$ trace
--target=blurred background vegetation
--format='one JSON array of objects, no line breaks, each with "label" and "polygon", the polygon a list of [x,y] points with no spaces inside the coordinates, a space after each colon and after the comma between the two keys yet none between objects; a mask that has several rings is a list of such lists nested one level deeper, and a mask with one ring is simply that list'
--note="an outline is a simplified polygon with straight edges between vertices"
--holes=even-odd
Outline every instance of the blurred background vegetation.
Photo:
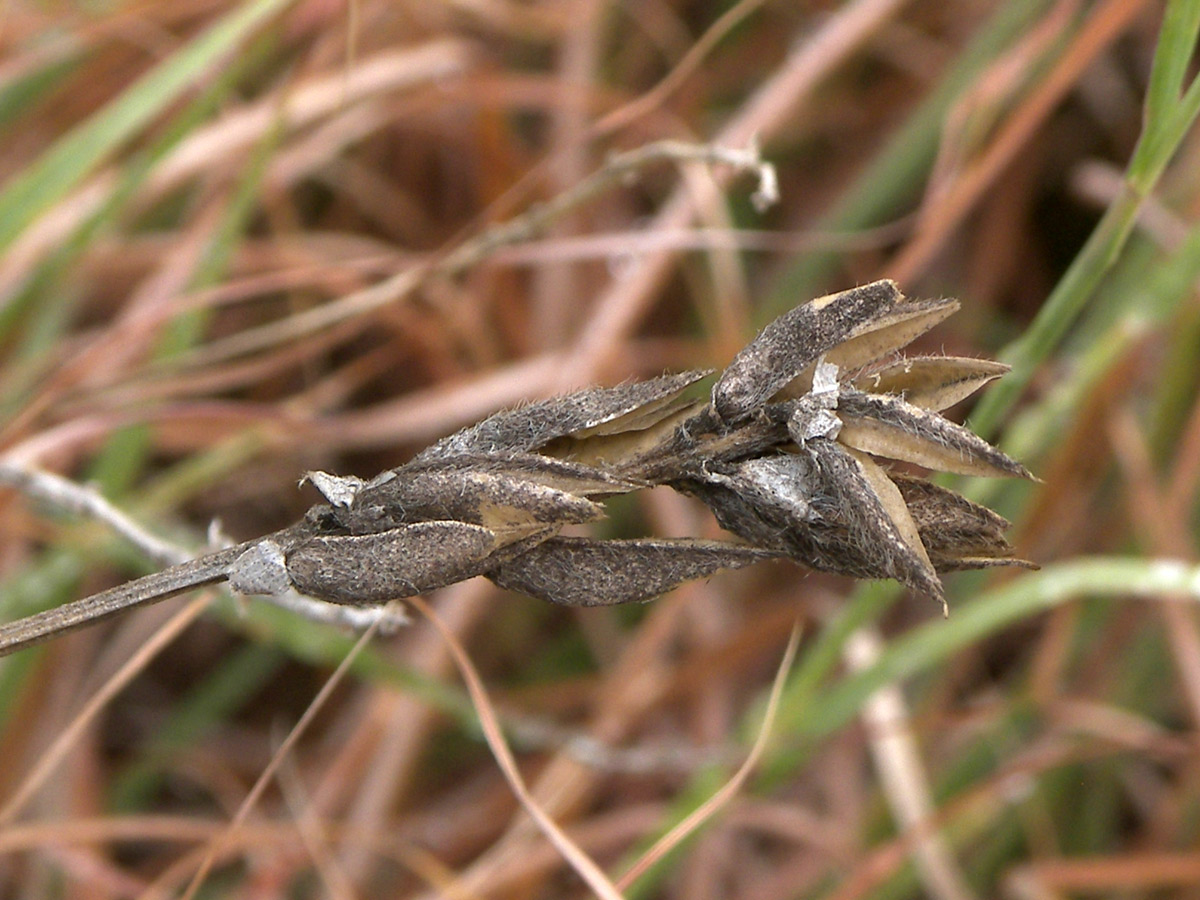
[{"label": "blurred background vegetation", "polygon": [[[0,458],[86,482],[161,537],[200,550],[210,521],[241,539],[290,523],[315,497],[295,484],[308,468],[371,475],[499,407],[588,384],[724,363],[768,319],[819,294],[888,276],[911,296],[956,295],[964,309],[913,350],[1001,357],[1015,371],[958,415],[1029,465],[1042,484],[956,483],[1011,518],[1017,550],[1044,570],[949,578],[950,615],[896,591],[767,563],[684,587],[646,607],[574,612],[466,582],[431,598],[485,678],[534,793],[583,848],[613,875],[729,777],[761,726],[764,696],[796,618],[805,635],[764,754],[746,788],[690,841],[625,890],[633,898],[1200,896],[1200,643],[1195,556],[1200,468],[1200,161],[1193,66],[1200,2],[1132,0],[851,0],[835,2],[512,0],[14,2],[0,11]],[[583,897],[589,892],[524,818],[490,754],[442,639],[423,620],[361,653],[239,830],[226,826],[282,741],[354,639],[255,602],[241,611],[215,594],[215,606],[81,720],[86,703],[182,606],[175,600],[2,661],[0,681],[0,894],[6,897],[171,896],[216,848],[202,897]],[[0,616],[9,620],[150,571],[152,563],[106,527],[6,488],[0,495]],[[753,180],[721,166],[655,164],[519,235],[496,232],[600,170],[612,153],[667,139],[761,150],[778,169],[780,202],[756,211]],[[718,534],[704,510],[667,491],[613,503],[604,534]],[[71,750],[32,791],[31,774],[55,741]]]}]

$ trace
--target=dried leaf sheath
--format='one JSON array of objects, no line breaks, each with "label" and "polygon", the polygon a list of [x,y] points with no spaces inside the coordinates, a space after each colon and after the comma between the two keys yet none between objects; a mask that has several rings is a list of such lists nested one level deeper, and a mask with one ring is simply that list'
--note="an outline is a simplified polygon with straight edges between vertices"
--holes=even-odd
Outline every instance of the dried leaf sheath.
[{"label": "dried leaf sheath", "polygon": [[[708,401],[691,389],[708,372],[689,372],[576,393],[501,412],[432,445],[409,463],[368,480],[316,472],[305,476],[327,499],[288,529],[0,628],[0,654],[115,612],[222,579],[242,593],[280,593],[294,589],[333,604],[369,607],[483,574],[503,586],[569,606],[601,605],[646,600],[684,581],[770,557],[785,557],[814,569],[869,578],[895,578],[919,593],[944,601],[938,572],[1015,563],[1000,516],[944,488],[887,469],[888,458],[952,472],[1029,477],[1025,468],[966,429],[937,414],[1006,370],[988,361],[928,357],[880,363],[958,308],[954,300],[906,302],[893,282],[882,281],[811,301],[769,324],[717,378]],[[605,540],[562,536],[561,529],[599,518],[604,496],[665,484],[700,499],[739,541]]]}]

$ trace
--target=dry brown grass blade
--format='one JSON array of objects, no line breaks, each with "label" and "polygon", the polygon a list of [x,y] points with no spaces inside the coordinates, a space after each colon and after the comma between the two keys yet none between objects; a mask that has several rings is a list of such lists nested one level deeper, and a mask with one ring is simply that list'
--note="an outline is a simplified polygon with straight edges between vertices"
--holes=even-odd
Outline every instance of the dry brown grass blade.
[{"label": "dry brown grass blade", "polygon": [[179,612],[124,664],[83,707],[70,725],[61,732],[50,747],[41,755],[35,769],[24,778],[19,789],[0,809],[0,826],[9,824],[17,817],[36,793],[46,784],[85,732],[112,699],[146,668],[149,663],[203,613],[210,601],[206,596],[192,601]]},{"label": "dry brown grass blade", "polygon": [[933,206],[923,209],[916,233],[901,253],[887,265],[888,275],[904,283],[916,280],[969,212],[982,199],[1001,173],[1030,142],[1033,136],[1097,57],[1130,28],[1150,4],[1144,0],[1109,0],[1089,12],[1082,28],[1051,70],[1038,82],[1026,101],[1021,104],[998,131],[986,150],[961,172],[956,182],[937,197]]},{"label": "dry brown grass blade", "polygon": [[[864,44],[905,5],[904,0],[855,0],[841,8],[825,22],[821,29],[797,47],[712,141],[719,146],[744,146],[751,141],[766,142],[810,101],[817,85],[855,50]],[[598,297],[571,355],[572,365],[559,381],[560,390],[594,379],[614,347],[618,347],[647,310],[656,290],[661,286],[675,262],[675,253],[659,252],[642,257],[635,268]],[[694,201],[689,191],[679,188],[664,202],[646,229],[650,233],[689,227],[695,216]],[[714,177],[719,188],[728,183],[719,174]],[[741,342],[740,336],[731,342],[730,354]]]},{"label": "dry brown grass blade", "polygon": [[169,304],[172,298],[186,289],[210,249],[212,238],[226,211],[228,202],[227,192],[219,191],[203,208],[132,293],[121,322],[102,332],[99,338],[66,360],[43,382],[18,415],[4,425],[5,435],[20,434],[58,402],[67,391],[108,381],[135,360],[151,354],[160,335],[156,328],[148,327],[146,312]]},{"label": "dry brown grass blade", "polygon": [[774,679],[764,711],[762,723],[746,758],[733,775],[720,789],[670,830],[642,855],[618,880],[617,887],[622,891],[628,889],[648,870],[712,818],[737,795],[753,771],[767,746],[782,692],[796,655],[802,630],[798,621],[793,627]]},{"label": "dry brown grass blade", "polygon": [[[666,657],[678,631],[686,597],[703,587],[693,583],[671,595],[660,599],[607,671],[604,681],[595,691],[595,709],[589,708],[589,730],[599,742],[617,743],[645,711],[660,701],[668,686]],[[525,862],[538,834],[527,818],[513,822],[459,878],[466,891],[474,892],[518,882],[528,876]],[[577,814],[596,792],[598,775],[580,764],[572,754],[563,752],[550,761],[539,774],[534,790],[560,819]]]},{"label": "dry brown grass blade", "polygon": [[342,448],[385,446],[401,441],[425,444],[434,438],[448,434],[497,410],[552,393],[555,377],[567,360],[560,352],[530,357],[458,383],[447,384],[416,391],[362,410],[349,411],[327,416],[319,432],[335,446]]},{"label": "dry brown grass blade", "polygon": [[599,136],[621,130],[661,105],[692,76],[724,38],[743,21],[765,4],[766,0],[741,0],[723,13],[688,50],[671,71],[653,87],[645,91],[636,99],[609,113],[593,125],[592,134]]},{"label": "dry brown grass blade", "polygon": [[[187,181],[208,172],[216,161],[236,159],[280,125],[280,116],[288,128],[299,129],[336,113],[348,104],[364,102],[386,92],[432,82],[465,71],[470,61],[469,46],[460,40],[444,40],[413,49],[395,50],[357,61],[352,70],[341,69],[293,88],[288,96],[270,95],[266,101],[236,112],[194,133],[160,164],[144,186],[139,199],[148,204]],[[23,234],[0,261],[0,297],[10,295],[49,252],[58,246],[103,204],[118,182],[117,172],[109,171],[97,176]]]},{"label": "dry brown grass blade", "polygon": [[191,900],[197,893],[226,847],[233,843],[245,821],[255,807],[289,753],[343,680],[351,665],[379,630],[381,620],[376,619],[362,634],[335,670],[331,673],[276,751],[271,760],[264,769],[230,821],[226,830],[206,848],[200,863],[183,894],[184,900]]},{"label": "dry brown grass blade", "polygon": [[[920,756],[905,697],[899,685],[891,684],[875,693],[865,705],[863,716],[883,791],[899,825],[914,834],[914,863],[927,895],[936,900],[970,900],[974,897],[943,836],[927,827],[935,812],[928,774]],[[862,670],[877,660],[884,646],[883,638],[875,628],[861,629],[847,642],[844,655],[852,668]]]},{"label": "dry brown grass blade", "polygon": [[1091,746],[1081,750],[1057,734],[1041,739],[1006,761],[1005,766],[946,803],[917,827],[871,848],[850,870],[847,876],[829,896],[835,900],[861,900],[871,895],[906,864],[925,835],[949,828],[960,816],[967,821],[992,807],[1013,805],[1020,791],[1041,773],[1050,771],[1071,761],[1111,752]]},{"label": "dry brown grass blade", "polygon": [[543,239],[499,250],[489,259],[489,263],[516,266],[536,266],[555,262],[600,261],[635,256],[649,252],[722,251],[753,251],[790,256],[821,252],[859,252],[884,249],[911,231],[911,218],[906,216],[878,227],[846,232],[757,230],[746,228],[716,228],[700,227],[658,230],[646,233],[635,230]]},{"label": "dry brown grass blade", "polygon": [[81,416],[70,419],[60,425],[45,428],[9,448],[4,456],[22,466],[35,466],[50,458],[57,464],[72,463],[84,452],[114,433],[131,426],[147,425],[154,429],[160,446],[174,452],[207,448],[226,439],[243,438],[257,430],[260,437],[278,436],[281,429],[296,429],[303,424],[281,407],[250,406],[241,403],[206,400],[176,403],[145,410],[126,410]]},{"label": "dry brown grass blade", "polygon": [[580,849],[553,820],[531,794],[521,775],[480,677],[465,650],[452,633],[441,621],[433,609],[419,596],[409,600],[439,632],[449,648],[464,680],[480,718],[480,724],[490,747],[507,780],[524,808],[547,838],[558,850],[567,862],[598,896],[610,900],[621,900],[621,893],[595,862]]},{"label": "dry brown grass blade", "polygon": [[[357,831],[386,832],[390,811],[412,792],[426,742],[439,714],[417,696],[379,691],[370,698],[367,712],[357,729],[358,743],[368,745],[361,749],[348,742],[346,749],[347,756],[329,769],[318,792],[325,805],[346,804],[345,820]],[[441,591],[439,598],[441,620],[464,640],[485,622],[495,591],[489,583],[479,578]],[[405,646],[405,662],[415,673],[441,680],[453,670],[453,662],[438,632],[425,629],[412,632]],[[343,841],[339,858],[352,879],[362,881],[374,859],[368,848],[358,841]],[[439,880],[429,880],[430,885],[442,885],[453,879],[448,876]]]},{"label": "dry brown grass blade", "polygon": [[366,328],[369,314],[408,298],[430,278],[455,278],[475,268],[503,247],[521,243],[542,234],[562,218],[620,184],[642,168],[666,161],[682,164],[692,162],[729,167],[736,172],[753,172],[759,180],[758,194],[765,203],[772,202],[776,189],[772,167],[763,162],[752,142],[740,145],[715,143],[699,144],[665,140],[653,143],[614,156],[590,176],[568,187],[555,197],[506,222],[500,223],[459,244],[438,260],[408,268],[380,282],[334,301],[290,316],[282,320],[247,329],[219,341],[210,343],[188,357],[189,365],[204,366],[294,340],[360,318],[360,328]]},{"label": "dry brown grass blade", "polygon": [[[1165,517],[1171,507],[1158,484],[1148,446],[1135,417],[1127,406],[1114,411],[1108,423],[1108,431],[1114,454],[1125,475],[1127,505],[1156,554],[1169,558],[1192,560],[1196,555],[1187,537],[1189,530],[1186,518],[1172,520]],[[1200,724],[1200,621],[1190,603],[1180,601],[1186,598],[1176,597],[1155,605],[1163,619],[1179,679],[1186,694],[1193,724]]]},{"label": "dry brown grass blade", "polygon": [[1019,900],[1038,900],[1042,898],[1064,896],[1064,892],[1075,894],[1107,893],[1114,891],[1161,891],[1177,888],[1185,892],[1200,881],[1200,852],[1135,852],[1123,854],[1037,861],[1012,871],[1004,883],[1006,896]]},{"label": "dry brown grass blade", "polygon": [[1198,397],[1182,429],[1182,434],[1174,461],[1170,482],[1165,491],[1168,513],[1167,518],[1171,521],[1185,521],[1190,506],[1195,503],[1197,489],[1200,485],[1200,399]]},{"label": "dry brown grass blade", "polygon": [[279,770],[279,784],[287,804],[292,811],[298,833],[318,875],[332,900],[354,900],[356,893],[353,883],[338,861],[330,842],[331,836],[318,819],[303,784],[301,773],[286,758]]},{"label": "dry brown grass blade", "polygon": [[[147,900],[170,897],[176,889],[181,888],[212,845],[228,832],[228,822],[222,819],[205,820],[192,816],[160,815],[72,819],[9,825],[0,834],[0,854],[12,854],[78,845],[131,844],[197,845],[194,849],[177,858],[154,882],[130,893]],[[323,838],[356,843],[372,854],[397,860],[430,884],[446,890],[453,898],[452,874],[424,849],[388,832],[347,826],[336,821],[314,820],[311,824]],[[299,823],[284,821],[259,821],[246,824],[240,829],[237,844],[224,845],[221,863],[237,852],[266,850],[289,852],[304,844],[304,838]]]}]

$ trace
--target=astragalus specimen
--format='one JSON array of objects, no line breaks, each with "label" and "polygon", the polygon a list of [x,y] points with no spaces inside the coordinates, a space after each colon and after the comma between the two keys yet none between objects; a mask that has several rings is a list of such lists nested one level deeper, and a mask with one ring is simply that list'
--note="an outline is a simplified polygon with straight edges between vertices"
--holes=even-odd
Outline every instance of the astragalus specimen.
[{"label": "astragalus specimen", "polygon": [[[1029,477],[1025,468],[940,412],[1007,370],[996,362],[943,356],[900,358],[897,351],[959,308],[954,300],[907,301],[891,281],[881,281],[813,300],[772,322],[721,372],[708,396],[694,397],[694,385],[712,373],[694,371],[606,388],[594,388],[504,411],[439,441],[406,464],[369,480],[314,471],[305,476],[326,499],[287,528],[0,628],[0,654],[127,609],[222,580],[242,594],[278,594],[293,591],[333,604],[373,607],[482,574],[507,588],[569,606],[605,605],[650,599],[684,581],[770,557],[784,557],[815,569],[867,578],[892,578],[945,604],[938,572],[1018,563],[1002,533],[1009,524],[997,514],[929,481],[888,469],[889,459],[954,473]],[[563,528],[603,517],[603,497],[664,484],[702,500],[737,540],[659,539],[607,540],[561,535]]]}]

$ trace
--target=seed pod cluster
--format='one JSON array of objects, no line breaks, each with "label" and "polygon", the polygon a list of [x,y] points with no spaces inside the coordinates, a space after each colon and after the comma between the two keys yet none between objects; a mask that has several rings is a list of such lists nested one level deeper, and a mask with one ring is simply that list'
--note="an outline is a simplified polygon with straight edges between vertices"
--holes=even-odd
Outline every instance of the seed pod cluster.
[{"label": "seed pod cluster", "polygon": [[[888,460],[962,474],[1030,477],[1025,468],[940,412],[1007,370],[996,362],[950,357],[897,358],[898,350],[959,308],[955,300],[906,301],[892,281],[881,281],[812,301],[770,323],[717,378],[708,400],[691,396],[704,370],[606,388],[595,388],[498,413],[433,445],[408,464],[366,483],[315,472],[312,478],[332,503],[311,516],[329,532],[308,539],[285,555],[296,588],[339,603],[371,604],[480,574],[505,587],[569,606],[603,605],[648,599],[687,580],[768,557],[785,557],[815,569],[867,578],[891,578],[944,603],[939,571],[1027,563],[1013,558],[1002,517],[948,490],[888,468]],[[739,541],[607,540],[560,536],[561,528],[598,518],[603,496],[665,484],[701,500]]]},{"label": "seed pod cluster", "polygon": [[[891,281],[880,281],[812,301],[772,321],[719,375],[706,398],[695,386],[711,372],[695,371],[580,392],[503,411],[436,443],[405,465],[371,479],[312,472],[306,477],[326,499],[292,527],[1,627],[0,654],[196,586],[224,580],[241,593],[282,594],[293,590],[339,606],[376,606],[483,574],[504,587],[567,606],[597,606],[647,600],[688,580],[776,556],[814,569],[866,578],[891,578],[945,604],[939,573],[959,569],[1031,564],[1013,557],[1003,517],[944,488],[893,468],[893,462],[970,475],[1030,477],[1026,468],[940,412],[1008,370],[994,361],[937,356],[902,359],[899,350],[959,308],[954,300],[907,301]],[[604,498],[660,484],[702,500],[732,537],[726,541],[683,539],[608,540],[562,535],[563,529],[601,518]]]}]

